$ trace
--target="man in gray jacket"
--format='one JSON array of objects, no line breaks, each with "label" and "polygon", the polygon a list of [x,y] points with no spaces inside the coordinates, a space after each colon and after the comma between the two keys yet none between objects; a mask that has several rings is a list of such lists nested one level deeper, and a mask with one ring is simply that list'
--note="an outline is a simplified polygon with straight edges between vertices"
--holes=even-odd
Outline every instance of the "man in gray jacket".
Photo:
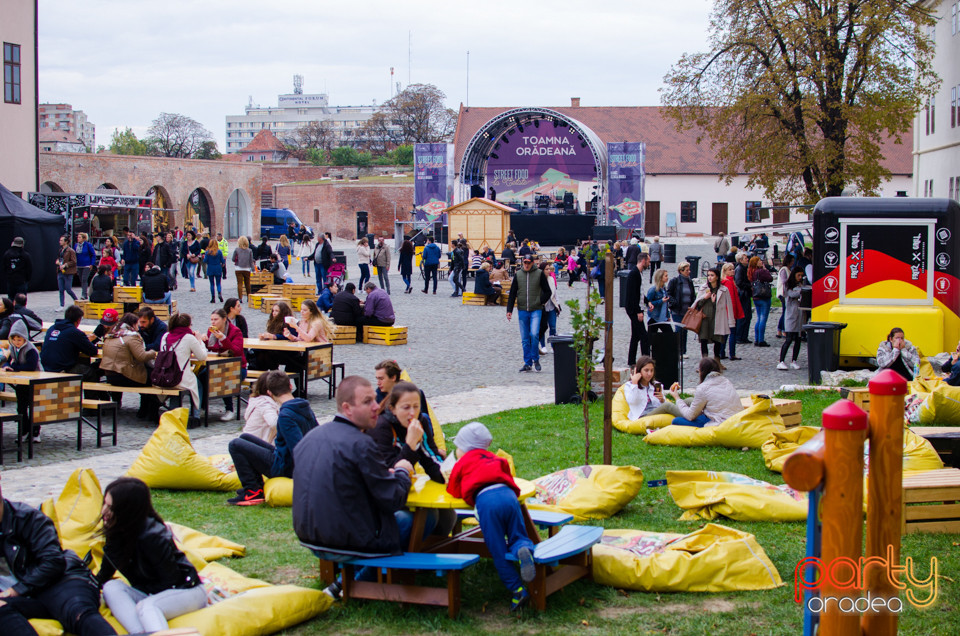
[{"label": "man in gray jacket", "polygon": [[540,269],[533,266],[533,255],[525,254],[522,260],[522,268],[517,271],[510,288],[507,307],[507,319],[511,321],[514,305],[518,309],[524,364],[519,371],[527,372],[534,368],[539,372],[541,368],[539,357],[539,332],[543,306],[552,294],[546,277]]},{"label": "man in gray jacket", "polygon": [[660,268],[663,254],[663,246],[659,241],[659,237],[654,237],[649,249],[650,270],[649,279],[649,283],[652,284],[653,282],[654,273]]}]

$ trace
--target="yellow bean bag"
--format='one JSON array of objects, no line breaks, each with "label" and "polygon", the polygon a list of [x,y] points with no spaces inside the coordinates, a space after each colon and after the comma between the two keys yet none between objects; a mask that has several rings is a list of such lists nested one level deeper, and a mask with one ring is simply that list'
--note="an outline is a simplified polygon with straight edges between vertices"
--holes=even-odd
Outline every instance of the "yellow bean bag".
[{"label": "yellow bean bag", "polygon": [[[438,449],[445,452],[447,450],[441,424],[438,419],[428,401],[427,402],[427,409],[433,429],[433,435],[435,443]],[[400,380],[404,381],[413,382],[406,370],[401,370]]]},{"label": "yellow bean bag", "polygon": [[606,530],[599,544],[593,547],[593,577],[597,583],[624,589],[655,592],[719,592],[772,589],[784,585],[779,573],[752,534],[715,524],[709,524],[687,535],[649,532],[637,530]]},{"label": "yellow bean bag", "polygon": [[92,569],[98,572],[103,555],[103,538],[95,534],[101,527],[100,520],[103,498],[101,486],[93,470],[79,467],[71,474],[57,499],[48,499],[42,502],[41,511],[53,521],[63,548],[73,550],[82,558],[92,552]]},{"label": "yellow bean bag", "polygon": [[673,419],[673,415],[665,414],[655,415],[629,420],[629,408],[625,396],[624,385],[617,389],[612,401],[612,424],[616,429],[626,433],[641,435],[645,435],[648,429],[659,429],[670,425]]},{"label": "yellow bean bag", "polygon": [[777,486],[740,474],[729,472],[699,471],[667,471],[668,488],[677,505],[685,511],[679,520],[687,521],[700,519],[714,520],[721,516],[740,521],[801,521],[807,518],[807,495],[796,491],[786,485]]},{"label": "yellow bean bag", "polygon": [[733,448],[747,447],[759,449],[775,430],[783,430],[784,426],[782,418],[769,397],[753,396],[754,404],[746,409],[729,418],[718,426],[696,427],[671,425],[648,434],[644,439],[649,444],[696,447],[701,446],[719,446]]},{"label": "yellow bean bag", "polygon": [[636,497],[644,483],[642,469],[632,466],[586,465],[555,472],[535,480],[536,494],[525,502],[532,508],[564,512],[574,515],[576,519],[605,519],[615,514]]},{"label": "yellow bean bag", "polygon": [[293,495],[293,479],[284,477],[268,478],[264,483],[264,494],[267,505],[273,507],[291,507]]},{"label": "yellow bean bag", "polygon": [[[903,437],[903,462],[902,467],[903,471],[921,471],[937,470],[944,467],[942,460],[930,441],[916,434],[905,426]],[[865,474],[869,474],[869,438],[864,445],[864,460]]]},{"label": "yellow bean bag", "polygon": [[788,456],[819,432],[821,428],[805,426],[799,426],[788,429],[775,430],[767,441],[762,445],[761,450],[766,467],[770,470],[776,472],[782,472],[783,466]]},{"label": "yellow bean bag", "polygon": [[188,408],[180,408],[165,413],[161,416],[159,426],[145,445],[141,453],[127,472],[127,476],[139,478],[153,488],[184,490],[236,491],[241,487],[236,472],[225,473],[207,458],[197,454],[191,444],[187,429]]},{"label": "yellow bean bag", "polygon": [[920,407],[919,410],[917,423],[927,425],[960,426],[960,387],[953,387],[942,382],[932,387],[931,391]]}]

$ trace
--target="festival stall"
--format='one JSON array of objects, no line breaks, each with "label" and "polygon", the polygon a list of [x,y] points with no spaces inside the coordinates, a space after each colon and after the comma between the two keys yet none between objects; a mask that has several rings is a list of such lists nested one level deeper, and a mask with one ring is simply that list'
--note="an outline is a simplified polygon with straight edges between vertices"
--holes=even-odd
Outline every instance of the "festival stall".
[{"label": "festival stall", "polygon": [[[61,216],[47,213],[28,203],[0,184],[0,254],[9,249],[14,238],[18,236],[24,238],[24,251],[30,255],[33,267],[33,272],[29,284],[29,291],[45,291],[57,289],[56,268],[54,264],[58,253],[58,239],[64,232],[64,220]],[[6,280],[0,283],[0,292],[6,293]]]}]

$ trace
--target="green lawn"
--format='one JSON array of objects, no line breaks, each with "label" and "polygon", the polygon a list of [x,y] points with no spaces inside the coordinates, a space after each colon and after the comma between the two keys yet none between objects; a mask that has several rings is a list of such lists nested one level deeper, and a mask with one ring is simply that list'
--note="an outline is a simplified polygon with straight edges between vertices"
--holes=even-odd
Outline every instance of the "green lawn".
[{"label": "green lawn", "polygon": [[[605,633],[654,634],[799,634],[802,629],[802,610],[793,600],[793,575],[796,562],[805,555],[805,526],[801,523],[720,522],[753,533],[778,569],[786,585],[771,591],[714,594],[625,592],[580,581],[549,598],[545,614],[526,609],[520,617],[508,613],[508,598],[490,562],[483,562],[464,573],[462,617],[451,621],[442,608],[402,607],[393,603],[359,602],[335,606],[330,612],[293,630],[292,634],[349,633],[380,634],[453,632],[460,633],[551,633],[589,630]],[[297,542],[291,528],[291,510],[262,507],[239,509],[224,505],[226,495],[214,493],[155,492],[156,507],[165,518],[246,544],[247,556],[226,564],[244,574],[273,582],[318,587],[316,561]],[[519,476],[529,479],[585,462],[583,425],[579,407],[548,405],[500,413],[480,418],[493,432],[494,445],[513,454]],[[640,438],[613,431],[613,463],[639,466],[647,480],[664,478],[667,469],[718,470],[739,472],[780,485],[782,477],[765,469],[760,452],[713,448],[694,449],[649,446]],[[960,634],[960,592],[954,580],[960,568],[960,535],[914,535],[904,536],[902,554],[913,557],[920,576],[925,576],[931,556],[939,558],[940,594],[934,606],[924,611],[906,607],[900,619],[900,634]],[[703,522],[679,522],[680,509],[674,504],[666,487],[644,489],[619,515],[600,523],[605,527],[686,533],[700,526]],[[832,393],[805,392],[794,396],[803,400],[804,425],[819,425],[819,412],[837,397]],[[602,463],[602,405],[592,406],[591,462]],[[460,424],[443,427],[448,440],[452,439]]]}]

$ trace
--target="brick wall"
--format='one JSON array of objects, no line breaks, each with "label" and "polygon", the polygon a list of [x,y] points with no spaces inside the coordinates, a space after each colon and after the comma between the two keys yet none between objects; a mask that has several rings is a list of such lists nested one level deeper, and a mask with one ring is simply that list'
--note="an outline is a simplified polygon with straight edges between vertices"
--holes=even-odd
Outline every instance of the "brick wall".
[{"label": "brick wall", "polygon": [[325,183],[305,185],[278,185],[274,187],[274,203],[276,207],[292,209],[308,225],[320,231],[329,231],[338,237],[352,239],[356,237],[356,211],[367,210],[371,232],[393,236],[394,222],[394,203],[400,220],[409,219],[409,210],[413,207],[414,184],[373,184]]}]

